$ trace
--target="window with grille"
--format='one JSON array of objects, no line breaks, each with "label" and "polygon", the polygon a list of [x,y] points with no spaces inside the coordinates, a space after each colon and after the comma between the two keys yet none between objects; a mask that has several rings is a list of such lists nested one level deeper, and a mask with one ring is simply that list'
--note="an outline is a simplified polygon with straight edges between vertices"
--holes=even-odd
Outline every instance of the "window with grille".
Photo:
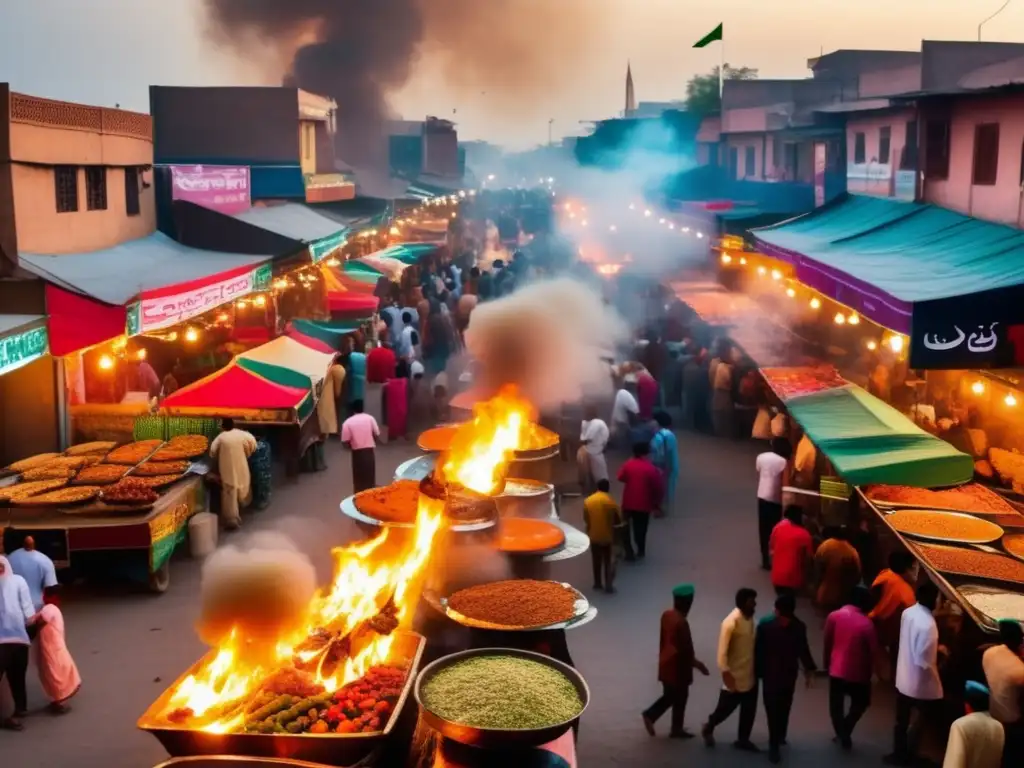
[{"label": "window with grille", "polygon": [[879,140],[879,146],[877,160],[879,164],[889,164],[891,145],[891,127],[887,126],[880,127]]},{"label": "window with grille", "polygon": [[87,200],[87,206],[88,210],[107,210],[106,167],[87,167],[86,172]]},{"label": "window with grille", "polygon": [[126,214],[129,216],[135,216],[140,214],[139,173],[139,169],[134,167],[127,167],[124,172],[125,174],[125,200]]},{"label": "window with grille", "polygon": [[988,123],[976,125],[975,130],[973,173],[972,184],[990,186],[996,183],[998,168],[999,138],[999,123]]},{"label": "window with grille", "polygon": [[57,166],[54,170],[56,201],[56,209],[57,213],[70,212],[75,212],[79,210],[77,179],[77,166]]},{"label": "window with grille", "polygon": [[866,161],[866,144],[865,133],[861,132],[854,133],[854,151],[853,164],[864,164]]}]

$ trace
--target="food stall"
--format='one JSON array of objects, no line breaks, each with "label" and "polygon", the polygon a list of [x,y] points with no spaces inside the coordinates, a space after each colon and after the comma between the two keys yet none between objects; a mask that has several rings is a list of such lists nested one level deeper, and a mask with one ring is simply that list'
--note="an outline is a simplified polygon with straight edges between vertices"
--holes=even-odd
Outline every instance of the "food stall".
[{"label": "food stall", "polygon": [[485,557],[542,558],[556,556],[569,544],[548,507],[546,516],[526,517],[498,501],[516,481],[507,478],[513,451],[530,420],[521,421],[526,405],[488,402],[456,434],[436,469],[419,481],[405,479],[360,494],[342,504],[342,511],[360,521],[369,538],[335,550],[335,573],[330,585],[312,599],[299,628],[261,638],[246,634],[245,652],[231,627],[211,651],[163,692],[139,719],[139,727],[156,736],[172,756],[233,754],[313,761],[330,766],[419,765],[449,768],[494,765],[497,755],[518,765],[555,756],[574,767],[573,732],[590,699],[585,679],[572,667],[564,632],[594,619],[598,611],[571,585],[538,578],[491,580],[477,567]]},{"label": "food stall", "polygon": [[198,461],[206,452],[210,440],[201,435],[183,435],[166,442],[161,439],[146,440],[119,446],[111,442],[95,442],[73,446],[62,455],[47,454],[23,460],[10,466],[18,481],[0,488],[0,525],[4,530],[4,547],[15,549],[28,534],[35,538],[37,546],[61,568],[83,575],[96,574],[125,578],[146,584],[155,592],[164,592],[170,583],[169,560],[178,546],[185,540],[189,518],[207,507],[202,475],[206,470],[205,461]]}]

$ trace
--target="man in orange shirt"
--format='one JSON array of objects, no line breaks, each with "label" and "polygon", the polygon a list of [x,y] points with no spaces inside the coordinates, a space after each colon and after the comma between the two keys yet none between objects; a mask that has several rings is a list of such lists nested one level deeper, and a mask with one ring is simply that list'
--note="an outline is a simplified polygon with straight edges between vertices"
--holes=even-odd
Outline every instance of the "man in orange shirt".
[{"label": "man in orange shirt", "polygon": [[785,509],[784,519],[774,527],[769,540],[769,546],[771,561],[771,580],[777,594],[789,593],[796,596],[805,586],[808,567],[814,555],[813,541],[809,532],[803,525],[803,511],[799,506],[791,505]]},{"label": "man in orange shirt", "polygon": [[892,674],[895,674],[896,655],[898,651],[900,626],[902,612],[915,604],[915,559],[908,551],[899,551],[891,553],[888,560],[889,567],[880,572],[872,584],[872,589],[876,601],[875,608],[868,614],[875,624],[880,645],[887,650],[890,661]]}]

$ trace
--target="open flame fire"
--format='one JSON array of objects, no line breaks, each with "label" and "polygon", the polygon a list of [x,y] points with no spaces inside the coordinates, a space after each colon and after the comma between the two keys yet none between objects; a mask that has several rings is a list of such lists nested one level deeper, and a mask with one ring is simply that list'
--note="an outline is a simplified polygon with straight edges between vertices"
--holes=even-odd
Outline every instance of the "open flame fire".
[{"label": "open flame fire", "polygon": [[[392,630],[410,624],[419,596],[420,578],[428,564],[436,537],[444,519],[444,503],[421,494],[412,541],[396,556],[388,543],[392,528],[365,542],[335,550],[335,574],[330,585],[312,598],[304,624],[287,637],[280,637],[267,658],[253,658],[252,649],[235,630],[205,665],[182,681],[170,696],[164,714],[189,711],[188,726],[213,733],[229,733],[241,725],[244,715],[238,713],[238,702],[250,698],[271,674],[297,666],[313,673],[315,681],[331,693],[366,674],[371,667],[388,661],[394,640]],[[498,491],[515,450],[532,434],[534,409],[511,386],[475,409],[474,418],[458,429],[441,471],[442,480],[485,495]],[[383,617],[390,631],[378,633],[371,627]],[[344,646],[344,658],[337,659],[338,646]]]}]

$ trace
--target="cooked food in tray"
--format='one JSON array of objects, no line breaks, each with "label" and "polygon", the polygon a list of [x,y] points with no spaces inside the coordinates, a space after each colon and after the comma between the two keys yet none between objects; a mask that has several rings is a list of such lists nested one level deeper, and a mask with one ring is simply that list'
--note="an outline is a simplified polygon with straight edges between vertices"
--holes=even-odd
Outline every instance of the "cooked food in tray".
[{"label": "cooked food in tray", "polygon": [[129,477],[121,480],[117,483],[103,490],[101,497],[104,502],[114,504],[145,505],[155,503],[159,497],[158,493],[151,487],[134,478]]},{"label": "cooked food in tray", "polygon": [[1002,541],[1003,546],[1006,551],[1024,560],[1024,534],[1018,533],[1006,535]]},{"label": "cooked food in tray", "polygon": [[91,467],[86,467],[79,471],[71,483],[75,485],[106,485],[115,483],[123,477],[130,468],[126,465],[112,464],[99,464]]},{"label": "cooked food in tray", "polygon": [[578,615],[578,593],[567,585],[558,582],[523,579],[515,579],[477,585],[456,592],[448,598],[447,604],[450,609],[469,619],[496,625],[526,629],[546,626],[571,620]]},{"label": "cooked food in tray", "polygon": [[133,465],[137,464],[145,459],[156,449],[163,444],[162,440],[153,439],[134,442],[115,449],[106,456],[105,461],[109,463]]},{"label": "cooked food in tray", "polygon": [[150,459],[156,461],[169,461],[196,458],[206,453],[209,447],[209,440],[203,435],[183,435],[171,439],[168,443],[159,449]]},{"label": "cooked food in tray", "polygon": [[1004,484],[1012,488],[1014,492],[1024,494],[1024,455],[1014,451],[1009,451],[991,446],[989,450],[989,460],[996,473]]},{"label": "cooked food in tray", "polygon": [[960,586],[959,591],[964,598],[977,610],[992,621],[997,622],[1002,619],[1013,619],[1024,623],[1024,595],[1018,593],[997,591],[981,585],[968,585]]},{"label": "cooked food in tray", "polygon": [[1009,556],[981,551],[974,549],[954,547],[935,544],[915,543],[911,545],[938,571],[944,573],[984,578],[1024,584],[1024,563]]},{"label": "cooked food in tray", "polygon": [[93,441],[91,442],[83,443],[72,446],[65,451],[65,455],[70,456],[76,456],[98,454],[105,454],[112,450],[117,446],[116,442],[110,441]]},{"label": "cooked food in tray", "polygon": [[551,522],[537,519],[505,517],[499,523],[498,549],[505,552],[517,554],[545,553],[561,548],[565,542],[565,534],[558,526]]},{"label": "cooked food in tray", "polygon": [[7,467],[8,470],[14,472],[21,472],[43,466],[61,455],[57,453],[43,453],[14,462]]},{"label": "cooked food in tray", "polygon": [[141,476],[172,475],[179,475],[187,471],[190,465],[189,461],[148,461],[135,468],[133,474]]},{"label": "cooked food in tray", "polygon": [[942,490],[932,490],[903,486],[876,485],[868,486],[864,489],[868,498],[873,501],[898,505],[902,504],[985,514],[1017,514],[1016,508],[997,494],[981,485],[972,483],[958,487]]},{"label": "cooked food in tray", "polygon": [[14,501],[58,489],[66,485],[67,481],[60,479],[53,479],[51,480],[43,480],[28,482],[23,482],[0,488],[0,501]]},{"label": "cooked food in tray", "polygon": [[393,523],[413,523],[417,516],[419,492],[419,483],[411,480],[398,480],[389,485],[360,492],[353,499],[354,506],[363,514],[376,520]]},{"label": "cooked food in tray", "polygon": [[72,467],[58,465],[54,466],[48,465],[38,467],[20,473],[23,481],[53,480],[57,479],[69,481],[75,476],[77,469]]},{"label": "cooked food in tray", "polygon": [[98,486],[68,486],[60,489],[22,499],[15,501],[20,506],[56,506],[83,503],[97,497],[101,490]]},{"label": "cooked food in tray", "polygon": [[959,542],[974,543],[990,543],[1003,537],[1003,529],[989,521],[962,513],[908,509],[902,509],[888,515],[884,518],[895,530],[908,535]]},{"label": "cooked food in tray", "polygon": [[133,475],[132,479],[138,483],[150,488],[158,489],[171,484],[182,478],[184,474],[171,474],[167,475],[155,475],[151,476],[139,475]]}]

